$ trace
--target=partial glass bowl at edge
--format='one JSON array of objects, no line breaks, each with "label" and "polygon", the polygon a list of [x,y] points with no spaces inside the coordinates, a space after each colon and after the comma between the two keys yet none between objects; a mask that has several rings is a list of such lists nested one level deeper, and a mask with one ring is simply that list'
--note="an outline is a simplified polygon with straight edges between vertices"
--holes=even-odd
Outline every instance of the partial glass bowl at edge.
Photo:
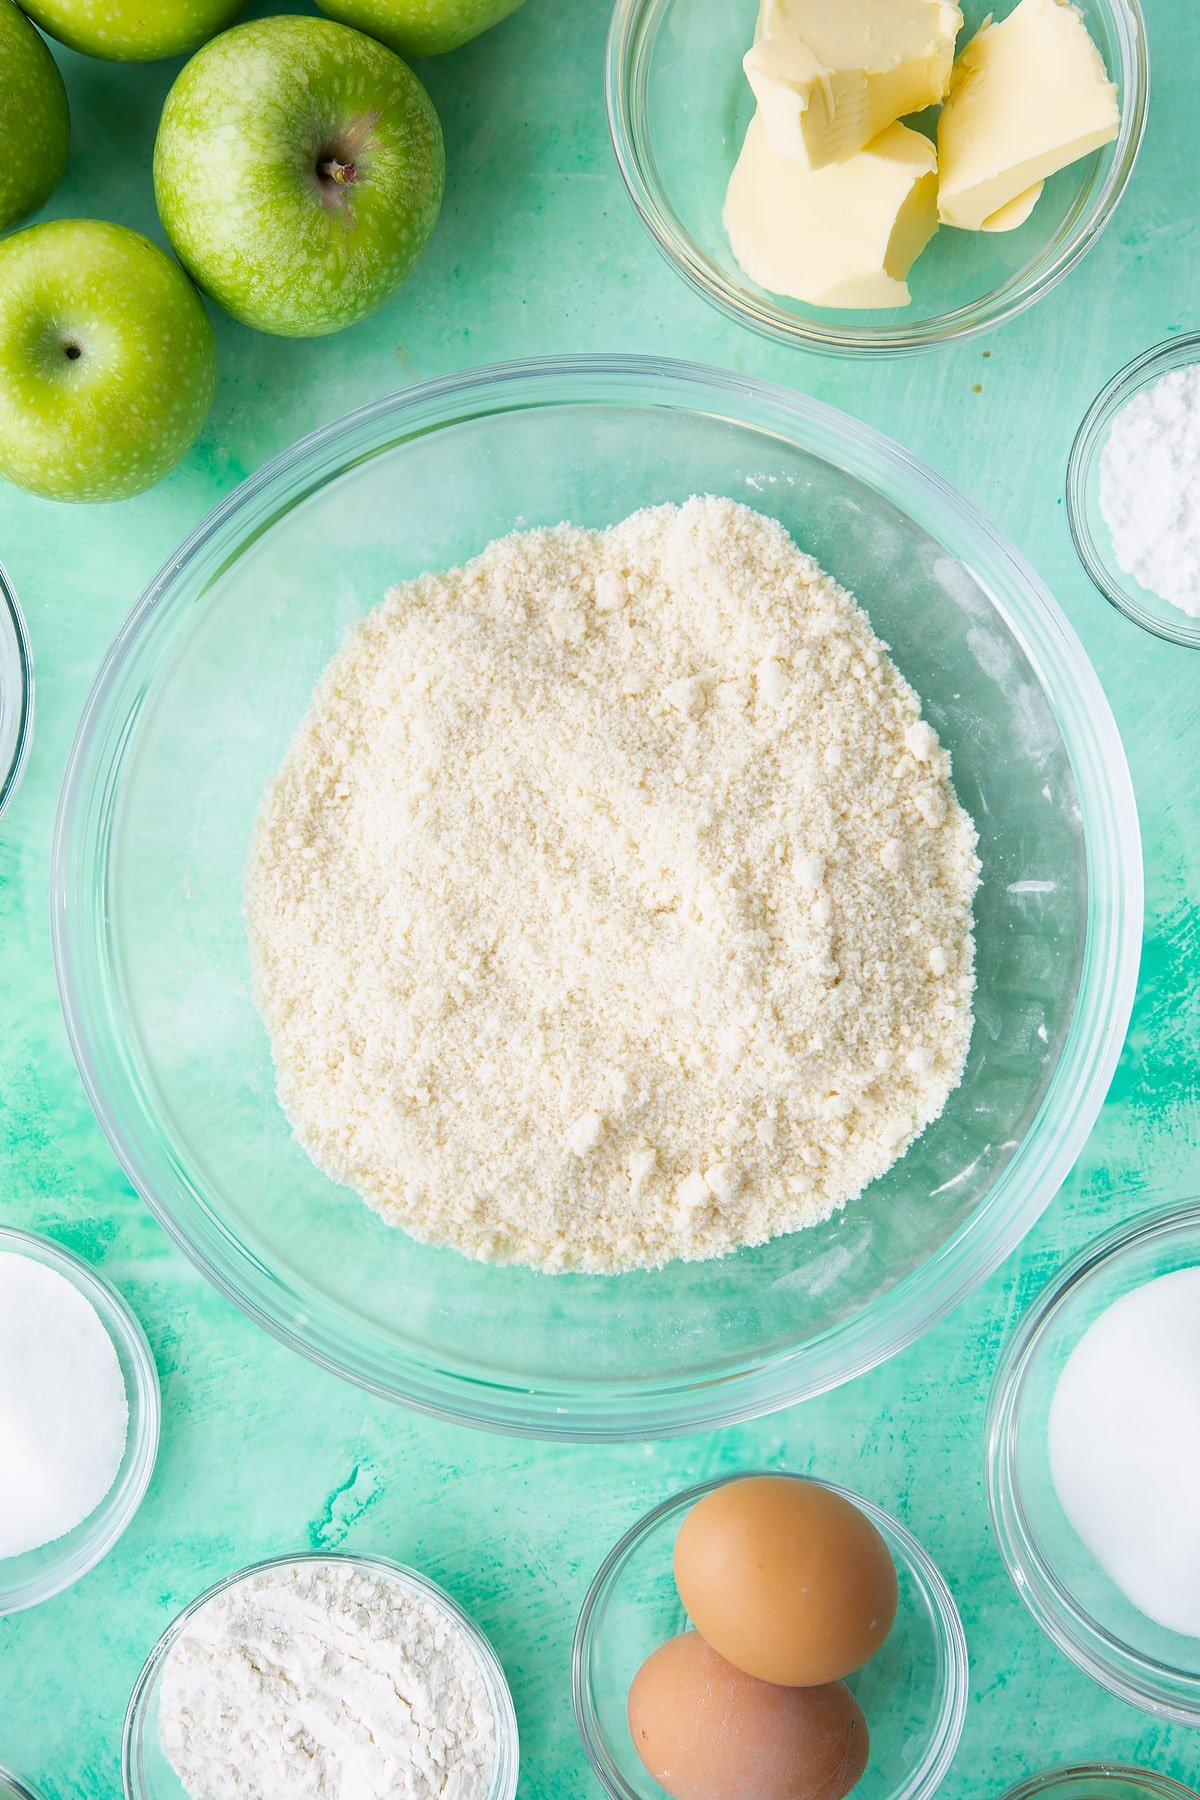
[{"label": "partial glass bowl at edge", "polygon": [[1064,1367],[1086,1330],[1117,1300],[1153,1279],[1200,1264],[1200,1203],[1192,1202],[1142,1215],[1098,1240],[1069,1262],[1035,1302],[1006,1346],[994,1380],[988,1418],[989,1500],[999,1549],[1019,1596],[1053,1643],[1107,1691],[1155,1716],[1193,1727],[1200,1726],[1200,1643],[1156,1625],[1126,1599],[1075,1533],[1058,1500],[1049,1461],[1048,1422],[1053,1396]]},{"label": "partial glass bowl at edge", "polygon": [[[1077,639],[1031,568],[959,494],[875,431],[793,392],[703,368],[642,358],[577,357],[500,366],[413,387],[305,440],[234,492],[172,557],[119,634],[97,678],[67,767],[51,876],[55,959],[71,1041],[94,1108],[127,1173],[167,1229],[224,1292],[289,1344],[376,1392],[466,1423],[563,1439],[615,1439],[688,1432],[754,1416],[836,1385],[889,1356],[941,1318],[1012,1250],[1055,1193],[1091,1128],[1111,1078],[1132,1004],[1143,918],[1140,840],[1129,774],[1109,705]],[[639,507],[702,493],[725,493],[771,513],[860,599],[952,752],[959,796],[980,827],[985,879],[977,907],[978,1021],[966,1077],[942,1116],[885,1178],[827,1224],[727,1259],[620,1276],[548,1275],[484,1265],[411,1241],[319,1173],[293,1139],[276,1098],[268,1042],[252,1003],[241,901],[243,871],[258,804],[342,635],[395,581],[462,562],[516,526],[613,523]]]},{"label": "partial glass bowl at edge", "polygon": [[1085,570],[1100,593],[1120,612],[1147,631],[1174,644],[1200,649],[1200,618],[1192,618],[1179,607],[1146,588],[1118,565],[1111,536],[1100,507],[1100,481],[1103,456],[1115,419],[1133,399],[1172,372],[1200,363],[1200,332],[1168,340],[1138,357],[1106,384],[1084,417],[1070,453],[1067,480],[1067,515],[1074,543]]},{"label": "partial glass bowl at edge", "polygon": [[[1122,118],[1116,141],[1051,178],[1029,222],[1012,234],[940,230],[909,277],[913,300],[907,308],[878,312],[819,309],[766,292],[740,271],[721,225],[725,190],[755,105],[741,63],[754,35],[758,0],[615,0],[607,56],[607,101],[611,136],[623,180],[650,236],[678,273],[707,300],[744,325],[792,346],[831,353],[866,355],[914,352],[972,336],[1023,312],[1050,291],[1092,247],[1111,218],[1136,164],[1146,125],[1151,77],[1146,32],[1139,0],[1077,0],[1119,92]],[[990,0],[963,0],[963,44],[993,11],[1011,11],[1010,0],[997,10]]]},{"label": "partial glass bowl at edge", "polygon": [[0,565],[0,817],[4,814],[18,787],[29,751],[33,719],[33,667],[25,626],[15,592],[4,569]]},{"label": "partial glass bowl at edge", "polygon": [[40,1793],[29,1783],[19,1778],[10,1769],[0,1766],[0,1800],[42,1800]]},{"label": "partial glass bowl at edge", "polygon": [[[899,1601],[896,1623],[877,1656],[848,1680],[866,1716],[872,1744],[868,1768],[854,1792],[855,1800],[924,1800],[938,1790],[953,1760],[965,1720],[968,1695],[968,1662],[965,1636],[952,1596],[928,1554],[904,1527],[873,1503],[834,1487],[869,1518],[884,1538],[898,1571]],[[657,1800],[662,1791],[644,1770],[629,1735],[625,1703],[634,1674],[654,1649],[686,1628],[687,1622],[673,1578],[673,1547],[684,1517],[699,1500],[734,1476],[703,1483],[665,1502],[636,1524],[608,1556],[588,1591],[578,1622],[573,1653],[573,1696],[577,1727],[593,1769],[612,1800]]]},{"label": "partial glass bowl at edge", "polygon": [[1021,1781],[1003,1796],[1003,1800],[1200,1800],[1193,1790],[1169,1777],[1117,1763],[1079,1764],[1044,1772]]},{"label": "partial glass bowl at edge", "polygon": [[49,1238],[0,1224],[0,1253],[29,1257],[65,1278],[94,1308],[116,1351],[126,1392],[129,1414],[125,1450],[115,1480],[102,1502],[74,1529],[49,1543],[18,1556],[0,1558],[0,1617],[40,1604],[78,1581],[108,1554],[130,1524],[148,1487],[158,1451],[161,1408],[157,1368],[141,1327],[123,1298],[89,1265]]},{"label": "partial glass bowl at edge", "polygon": [[137,1679],[126,1712],[121,1750],[124,1800],[186,1800],[185,1791],[159,1745],[159,1710],[164,1670],[175,1644],[201,1609],[225,1591],[264,1570],[313,1562],[342,1561],[397,1586],[401,1593],[431,1606],[451,1628],[464,1633],[485,1686],[494,1719],[496,1746],[495,1775],[485,1800],[515,1800],[519,1765],[518,1727],[510,1689],[494,1649],[474,1621],[436,1584],[418,1572],[386,1558],[319,1552],[269,1558],[235,1573],[204,1591],[174,1619],[155,1645]]}]

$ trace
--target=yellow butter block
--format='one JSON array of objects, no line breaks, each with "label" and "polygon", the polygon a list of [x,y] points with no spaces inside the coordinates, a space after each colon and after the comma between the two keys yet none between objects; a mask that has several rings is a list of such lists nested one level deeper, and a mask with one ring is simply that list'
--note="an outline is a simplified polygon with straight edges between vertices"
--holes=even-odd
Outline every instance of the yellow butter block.
[{"label": "yellow butter block", "polygon": [[897,120],[943,99],[950,81],[956,40],[963,23],[961,9],[950,0],[761,0],[756,40],[744,60],[745,72],[756,97],[764,134],[774,152],[818,168],[856,154]]},{"label": "yellow butter block", "polygon": [[1015,216],[1007,212],[1047,178],[1116,137],[1120,121],[1118,95],[1079,10],[1067,0],[1022,0],[1005,20],[987,25],[968,43],[956,65],[939,124],[939,214],[943,223],[967,229],[1011,229],[994,221]]},{"label": "yellow butter block", "polygon": [[841,162],[815,170],[774,152],[767,139],[761,114],[755,114],[729,184],[723,219],[735,258],[750,279],[771,291],[821,307],[867,309],[901,307],[909,304],[908,271],[937,228],[936,150],[930,139],[900,124],[892,125],[864,150]]}]

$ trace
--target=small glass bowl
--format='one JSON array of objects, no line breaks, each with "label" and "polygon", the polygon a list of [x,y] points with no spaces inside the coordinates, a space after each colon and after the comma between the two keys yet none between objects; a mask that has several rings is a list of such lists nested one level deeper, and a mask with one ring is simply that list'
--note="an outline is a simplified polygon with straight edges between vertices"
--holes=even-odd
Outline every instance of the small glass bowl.
[{"label": "small glass bowl", "polygon": [[[830,1483],[820,1483],[854,1504],[881,1531],[895,1562],[899,1580],[899,1608],[895,1625],[877,1657],[847,1680],[866,1716],[871,1738],[870,1762],[853,1800],[923,1800],[937,1791],[952,1763],[963,1728],[968,1700],[968,1662],[965,1636],[951,1593],[928,1555],[904,1527],[871,1502]],[[592,1583],[580,1613],[573,1652],[573,1701],[578,1731],[595,1774],[613,1800],[662,1800],[662,1792],[638,1759],[628,1730],[626,1703],[631,1680],[650,1652],[688,1626],[673,1576],[673,1546],[684,1517],[697,1501],[739,1474],[699,1484],[660,1505],[633,1527],[611,1552]]]},{"label": "small glass bowl", "polygon": [[161,1408],[157,1369],[141,1326],[121,1296],[87,1264],[48,1238],[0,1225],[0,1252],[27,1256],[66,1278],[94,1308],[114,1345],[124,1381],[129,1410],[126,1448],[115,1481],[100,1505],[74,1529],[54,1541],[22,1555],[0,1559],[0,1618],[38,1604],[74,1584],[111,1550],[131,1522],[147,1489],[157,1456]]},{"label": "small glass bowl", "polygon": [[29,1784],[19,1778],[10,1769],[0,1766],[0,1800],[42,1800],[40,1793]]},{"label": "small glass bowl", "polygon": [[[768,293],[747,278],[734,260],[721,222],[725,190],[755,104],[741,62],[754,37],[757,0],[615,0],[608,45],[606,87],[610,131],[620,170],[637,211],[659,249],[689,283],[720,310],[772,339],[821,352],[866,355],[914,352],[972,336],[1021,313],[1053,288],[1093,245],[1110,220],[1135,166],[1146,124],[1150,79],[1146,31],[1139,0],[1077,0],[1119,92],[1122,116],[1117,140],[1052,178],[1027,224],[1010,234],[941,230],[915,265],[910,281],[913,302],[903,310],[860,312],[819,309]],[[994,8],[990,0],[964,0],[964,44]]]},{"label": "small glass bowl", "polygon": [[495,1724],[497,1752],[495,1779],[486,1800],[515,1800],[519,1766],[519,1738],[514,1706],[504,1671],[490,1643],[472,1619],[439,1586],[421,1574],[387,1558],[320,1552],[270,1558],[242,1569],[205,1590],[179,1614],[158,1639],[134,1685],[123,1725],[122,1774],[125,1800],[186,1800],[186,1791],[159,1746],[159,1707],[164,1669],[175,1644],[199,1611],[216,1597],[246,1579],[270,1569],[304,1563],[346,1562],[365,1572],[391,1581],[405,1593],[434,1607],[451,1627],[463,1632],[474,1653],[491,1705]]},{"label": "small glass bowl", "polygon": [[1054,1644],[1110,1693],[1158,1717],[1200,1727],[1200,1643],[1154,1624],[1123,1596],[1073,1530],[1059,1502],[1051,1472],[1048,1448],[1048,1414],[1062,1370],[1087,1328],[1120,1297],[1156,1278],[1200,1263],[1200,1204],[1191,1203],[1144,1216],[1108,1234],[1067,1264],[1032,1307],[1007,1345],[995,1377],[988,1413],[989,1502],[1000,1552],[1020,1597]]},{"label": "small glass bowl", "polygon": [[26,630],[15,592],[4,569],[0,565],[0,817],[4,813],[15,793],[24,770],[32,735],[34,686],[32,661]]},{"label": "small glass bowl", "polygon": [[1194,1792],[1171,1778],[1124,1765],[1106,1763],[1069,1766],[1049,1771],[1027,1778],[1008,1791],[1002,1800],[1200,1800]]},{"label": "small glass bowl", "polygon": [[1200,649],[1200,618],[1193,619],[1179,607],[1142,586],[1137,579],[1120,568],[1099,500],[1101,463],[1114,420],[1132,399],[1171,372],[1200,362],[1200,333],[1174,338],[1147,351],[1112,378],[1092,404],[1084,418],[1070,453],[1067,477],[1067,515],[1075,547],[1087,574],[1103,596],[1120,612],[1147,631],[1172,643]]}]

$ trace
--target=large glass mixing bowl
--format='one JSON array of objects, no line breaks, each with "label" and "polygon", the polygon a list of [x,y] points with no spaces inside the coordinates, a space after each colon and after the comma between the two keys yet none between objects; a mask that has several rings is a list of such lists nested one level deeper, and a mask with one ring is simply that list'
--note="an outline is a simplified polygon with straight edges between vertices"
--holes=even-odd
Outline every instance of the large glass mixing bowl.
[{"label": "large glass mixing bowl", "polygon": [[[1058,1188],[1095,1120],[1120,1050],[1136,979],[1143,909],[1139,833],[1127,766],[1105,696],[1079,644],[1033,571],[959,495],[874,431],[796,394],[728,374],[637,358],[573,358],[511,365],[428,383],[363,409],[290,450],[230,496],[172,557],[122,629],[96,680],[67,769],[53,855],[53,930],[61,995],[78,1064],[99,1118],[130,1178],[167,1229],[224,1292],[290,1344],[377,1392],[464,1422],[559,1438],[619,1438],[690,1431],[756,1415],[839,1383],[892,1354],[943,1316],[1017,1244]],[[966,1078],[941,1118],[886,1177],[828,1224],[725,1260],[607,1278],[488,1267],[411,1241],[318,1172],[293,1138],[276,1098],[267,1035],[253,1007],[241,907],[243,872],[257,806],[304,712],[314,683],[349,627],[394,581],[458,563],[515,526],[614,523],[635,508],[700,492],[729,494],[773,514],[862,601],[952,752],[958,795],[979,824],[985,881],[977,904],[978,1018]]]}]

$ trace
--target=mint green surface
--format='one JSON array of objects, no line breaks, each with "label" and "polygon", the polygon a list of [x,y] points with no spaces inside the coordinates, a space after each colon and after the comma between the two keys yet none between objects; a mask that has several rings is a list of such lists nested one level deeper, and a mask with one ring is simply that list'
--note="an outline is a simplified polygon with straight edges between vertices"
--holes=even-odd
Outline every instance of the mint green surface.
[{"label": "mint green surface", "polygon": [[[1140,634],[1098,599],[1074,562],[1061,498],[1067,453],[1078,418],[1108,374],[1148,344],[1195,324],[1200,262],[1194,126],[1200,19],[1191,0],[1148,0],[1158,80],[1147,147],[1124,206],[1093,256],[1036,311],[983,341],[916,360],[858,366],[783,352],[742,333],[703,305],[662,263],[631,212],[611,161],[601,105],[604,0],[532,0],[508,22],[460,53],[422,69],[445,121],[450,182],[443,220],[415,279],[378,317],[338,338],[298,344],[265,339],[218,318],[223,374],[215,410],[198,446],[160,489],[124,505],[72,510],[0,490],[0,553],[25,604],[39,677],[37,733],[25,784],[0,828],[0,1213],[89,1255],[139,1310],[161,1369],[166,1422],[158,1470],[140,1515],[112,1556],[72,1591],[0,1626],[0,1759],[39,1782],[49,1800],[109,1800],[120,1793],[119,1736],[125,1701],[144,1654],[173,1613],[205,1584],[252,1559],[293,1548],[360,1547],[411,1560],[445,1584],[490,1634],[511,1678],[523,1737],[522,1800],[567,1800],[598,1793],[576,1741],[569,1701],[569,1648],[576,1610],[594,1569],[617,1535],[655,1500],[720,1469],[783,1464],[849,1483],[897,1513],[931,1550],[960,1601],[973,1659],[972,1712],[947,1796],[990,1800],[1025,1772],[1072,1757],[1116,1756],[1197,1782],[1200,1734],[1165,1728],[1105,1696],[1057,1654],[1021,1608],[992,1546],[980,1473],[982,1413],[997,1350],[1021,1309],[1069,1251],[1148,1204],[1200,1190],[1200,917],[1199,659]],[[127,1187],[92,1119],[70,1058],[51,973],[46,870],[57,789],[77,714],[106,644],[158,564],[217,498],[295,437],[360,402],[418,379],[498,357],[584,349],[681,354],[790,382],[883,428],[959,483],[1033,559],[1078,627],[1107,687],[1128,745],[1147,840],[1148,942],[1133,1028],[1109,1102],[1077,1171],[1025,1249],[944,1326],[884,1368],[801,1409],[704,1439],[596,1451],[507,1443],[409,1416],[322,1374],[256,1330],[200,1280]],[[62,54],[76,124],[71,168],[47,215],[99,214],[154,232],[148,161],[159,105],[177,65],[131,70]]]}]

